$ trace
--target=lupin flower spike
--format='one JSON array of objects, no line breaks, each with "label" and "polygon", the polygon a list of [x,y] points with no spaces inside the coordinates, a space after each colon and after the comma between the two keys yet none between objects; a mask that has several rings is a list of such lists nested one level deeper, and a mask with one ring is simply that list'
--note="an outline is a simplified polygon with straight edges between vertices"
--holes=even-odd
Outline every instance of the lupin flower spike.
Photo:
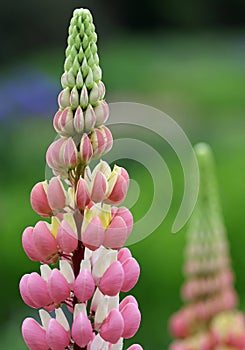
[{"label": "lupin flower spike", "polygon": [[[22,334],[28,348],[32,350],[60,350],[64,349],[85,350],[119,350],[123,348],[123,339],[132,338],[139,328],[141,317],[137,302],[133,296],[127,296],[120,302],[118,293],[130,291],[138,281],[140,270],[139,265],[128,249],[122,247],[133,229],[133,216],[126,207],[115,207],[124,200],[128,189],[129,177],[126,170],[116,165],[112,171],[106,162],[100,161],[92,172],[88,164],[92,158],[99,158],[111,149],[113,140],[110,130],[104,125],[109,115],[109,108],[104,99],[105,91],[96,45],[97,37],[91,14],[87,9],[78,9],[74,11],[69,28],[68,44],[61,83],[63,88],[58,97],[59,109],[54,117],[53,125],[58,134],[59,138],[50,145],[47,151],[46,160],[54,175],[50,180],[37,183],[32,189],[30,198],[33,209],[42,217],[50,221],[40,221],[33,227],[28,227],[24,230],[22,238],[23,247],[30,260],[42,262],[40,273],[25,274],[20,281],[20,293],[25,303],[31,307],[40,309],[41,324],[30,318],[25,319],[22,326]],[[63,311],[65,306],[72,315],[73,323],[69,324]],[[143,348],[136,343],[128,348],[138,350]],[[59,263],[59,268],[52,268],[48,265]],[[48,313],[55,310],[55,319]]]},{"label": "lupin flower spike", "polygon": [[[200,350],[205,349],[209,350],[224,349],[229,346],[233,349],[244,349],[244,343],[245,325],[243,315],[235,310],[237,302],[237,296],[233,286],[234,275],[230,263],[230,259],[228,249],[228,244],[218,196],[214,167],[214,161],[211,149],[207,144],[202,143],[195,146],[195,150],[199,165],[200,175],[200,187],[198,200],[194,212],[190,221],[189,229],[187,235],[186,258],[184,269],[186,280],[182,288],[182,295],[185,305],[176,313],[172,317],[170,321],[170,329],[173,335],[177,340],[170,346],[170,350]],[[238,333],[235,325],[239,319],[239,331]]]}]

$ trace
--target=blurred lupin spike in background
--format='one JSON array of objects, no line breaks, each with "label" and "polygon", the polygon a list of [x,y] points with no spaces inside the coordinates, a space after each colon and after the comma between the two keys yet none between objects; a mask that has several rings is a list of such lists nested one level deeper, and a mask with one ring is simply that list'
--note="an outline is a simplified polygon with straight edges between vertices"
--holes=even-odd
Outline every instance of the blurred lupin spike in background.
[{"label": "blurred lupin spike in background", "polygon": [[[236,349],[243,349],[245,340],[244,335],[245,327],[244,316],[240,313],[234,310],[238,301],[237,295],[233,287],[234,279],[233,272],[230,265],[230,260],[226,235],[219,199],[215,170],[214,160],[211,148],[206,143],[201,143],[195,146],[195,150],[198,161],[200,173],[200,187],[198,200],[193,214],[191,218],[187,235],[187,242],[185,256],[184,273],[186,280],[182,288],[182,298],[185,304],[177,313],[173,315],[170,321],[170,328],[174,338],[179,339],[170,346],[170,350],[185,350],[190,349],[195,350],[206,349],[213,350],[218,349],[218,346],[231,345]],[[241,325],[237,334],[236,326],[237,323]]]}]

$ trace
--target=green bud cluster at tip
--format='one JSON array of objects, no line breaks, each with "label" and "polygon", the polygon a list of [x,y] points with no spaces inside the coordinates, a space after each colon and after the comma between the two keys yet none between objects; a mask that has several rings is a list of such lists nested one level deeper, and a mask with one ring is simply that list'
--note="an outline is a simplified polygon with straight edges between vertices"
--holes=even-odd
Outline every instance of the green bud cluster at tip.
[{"label": "green bud cluster at tip", "polygon": [[62,97],[59,101],[60,107],[62,109],[71,106],[74,111],[79,105],[85,110],[89,105],[96,106],[99,101],[103,100],[105,91],[104,86],[101,80],[102,76],[102,72],[99,63],[99,58],[97,52],[97,37],[91,13],[86,9],[76,9],[71,20],[69,29],[68,44],[66,51],[66,57],[64,65],[64,73],[61,78],[61,84],[64,89],[62,92]]},{"label": "green bud cluster at tip", "polygon": [[[192,216],[191,218],[187,235],[188,240],[186,249],[187,259],[187,263],[192,261],[193,258],[199,260],[219,260],[219,256],[222,254],[224,258],[227,257],[227,263],[229,263],[228,249],[225,226],[223,221],[223,217],[219,198],[217,181],[215,174],[215,166],[213,154],[210,146],[204,143],[200,143],[195,146],[195,151],[198,162],[200,174],[200,184],[198,200]],[[193,256],[192,252],[194,252],[195,257]],[[199,273],[203,273],[200,270]]]}]

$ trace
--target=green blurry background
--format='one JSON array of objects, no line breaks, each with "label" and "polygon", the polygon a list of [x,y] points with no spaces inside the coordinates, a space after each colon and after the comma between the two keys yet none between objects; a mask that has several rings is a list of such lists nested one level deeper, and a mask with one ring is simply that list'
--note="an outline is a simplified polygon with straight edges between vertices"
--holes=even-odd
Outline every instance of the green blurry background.
[{"label": "green blurry background", "polygon": [[[24,305],[19,296],[18,283],[22,274],[38,269],[38,265],[29,261],[21,249],[21,235],[24,228],[35,223],[39,218],[32,210],[29,203],[29,193],[35,182],[43,180],[45,169],[45,152],[55,135],[52,126],[52,118],[57,108],[56,98],[60,88],[59,81],[62,70],[68,25],[72,11],[75,7],[88,6],[93,12],[99,36],[99,49],[107,92],[107,102],[132,101],[151,105],[165,112],[177,121],[184,130],[193,144],[199,141],[208,141],[213,148],[217,162],[217,171],[224,214],[230,242],[233,264],[237,278],[236,285],[241,301],[241,307],[245,312],[245,261],[244,257],[245,235],[244,229],[245,159],[245,124],[244,120],[245,102],[245,32],[244,27],[245,3],[241,1],[188,0],[184,2],[176,0],[142,2],[122,1],[35,1],[24,0],[19,2],[1,4],[0,21],[1,55],[0,78],[0,158],[1,170],[0,174],[1,256],[0,274],[1,278],[1,316],[0,347],[20,350],[26,348],[21,338],[20,325],[23,318],[37,313]],[[131,247],[134,255],[140,263],[142,271],[140,281],[132,292],[139,301],[142,313],[142,326],[133,340],[126,343],[139,342],[148,350],[167,349],[170,339],[167,328],[168,317],[181,305],[179,294],[182,277],[181,271],[186,228],[174,236],[169,232],[180,203],[183,191],[183,175],[176,156],[170,148],[152,140],[165,157],[171,173],[174,187],[173,202],[168,216],[157,230],[146,239]],[[142,215],[150,202],[153,191],[150,175],[141,165],[122,160],[120,164],[127,166],[131,177],[136,179],[145,190],[133,209],[136,219]]]}]

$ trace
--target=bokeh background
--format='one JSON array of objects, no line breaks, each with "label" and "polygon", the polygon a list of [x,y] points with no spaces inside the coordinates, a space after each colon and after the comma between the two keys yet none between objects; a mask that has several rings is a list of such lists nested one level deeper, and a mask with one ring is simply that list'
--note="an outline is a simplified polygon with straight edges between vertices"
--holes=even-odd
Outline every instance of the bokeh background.
[{"label": "bokeh background", "polygon": [[[2,2],[0,14],[0,146],[0,178],[1,182],[0,199],[1,262],[0,266],[1,286],[1,316],[0,347],[21,350],[26,348],[21,338],[20,325],[23,318],[37,313],[24,305],[19,296],[18,283],[22,274],[38,269],[38,265],[28,260],[21,247],[21,233],[26,226],[35,224],[39,217],[32,210],[29,203],[29,194],[33,184],[44,179],[46,149],[55,136],[52,126],[52,118],[57,109],[57,95],[60,90],[60,76],[62,72],[68,25],[73,9],[77,7],[89,7],[93,12],[99,38],[99,50],[107,92],[107,102],[132,101],[151,105],[167,113],[183,128],[193,144],[199,141],[209,142],[214,151],[217,163],[217,174],[234,267],[237,278],[236,285],[240,298],[240,307],[245,312],[245,261],[244,257],[245,237],[245,207],[244,203],[245,177],[245,2],[241,0],[187,0],[183,2],[179,0],[106,1],[71,1],[65,0],[37,1],[24,0],[17,2]],[[171,234],[171,227],[183,194],[183,175],[177,157],[167,145],[158,145],[170,169],[174,186],[174,197],[169,215],[155,232],[143,241],[131,247],[142,268],[141,279],[132,292],[138,298],[142,312],[142,326],[133,341],[141,343],[146,350],[166,349],[170,341],[167,326],[168,318],[180,305],[179,289],[183,278],[181,273],[186,227],[176,235]],[[130,176],[138,180],[144,191],[133,209],[136,218],[141,216],[150,202],[153,189],[150,174],[140,165],[122,159],[120,164],[127,166]]]}]

